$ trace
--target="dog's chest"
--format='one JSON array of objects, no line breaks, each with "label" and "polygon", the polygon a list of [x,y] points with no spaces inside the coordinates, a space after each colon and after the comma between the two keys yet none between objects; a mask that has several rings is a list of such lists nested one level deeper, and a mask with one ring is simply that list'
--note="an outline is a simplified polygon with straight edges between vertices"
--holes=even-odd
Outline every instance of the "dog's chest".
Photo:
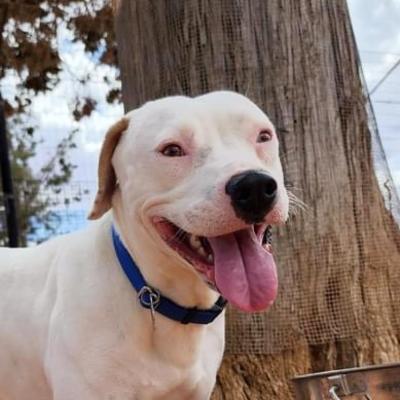
[{"label": "dog's chest", "polygon": [[[171,360],[162,358],[159,354],[150,352],[136,352],[135,356],[126,357],[120,356],[109,360],[108,372],[100,380],[104,385],[105,392],[110,392],[110,398],[136,400],[152,400],[197,399],[194,393],[207,393],[213,385],[219,364],[216,356],[214,360],[204,354],[189,362],[180,364],[171,363]],[[212,349],[216,355],[218,349]],[[204,396],[199,398],[204,400]]]},{"label": "dog's chest", "polygon": [[[137,376],[135,391],[136,395],[135,399],[142,400],[180,399],[189,398],[190,393],[202,389],[198,387],[207,384],[203,379],[207,374],[203,365],[199,364],[187,369],[172,367],[170,365],[159,362],[147,365],[146,371],[143,369]],[[211,386],[213,381],[211,376],[209,380]]]},{"label": "dog's chest", "polygon": [[[109,399],[150,400],[159,400],[206,399],[214,384],[216,375],[223,354],[223,330],[215,327],[205,330],[199,335],[190,334],[190,330],[171,329],[157,325],[159,334],[151,337],[138,331],[125,338],[115,347],[113,352],[108,354],[107,360],[103,359],[105,369],[101,368],[100,374],[94,378],[96,387],[102,386],[101,392],[109,394]],[[92,360],[91,364],[99,366],[103,362]],[[218,321],[216,325],[221,325]]]}]

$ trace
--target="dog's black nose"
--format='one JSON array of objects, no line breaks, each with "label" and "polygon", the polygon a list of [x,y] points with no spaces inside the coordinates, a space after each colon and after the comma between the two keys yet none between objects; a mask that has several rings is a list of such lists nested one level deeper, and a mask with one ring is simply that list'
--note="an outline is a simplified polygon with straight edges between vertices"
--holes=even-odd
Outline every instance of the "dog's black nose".
[{"label": "dog's black nose", "polygon": [[271,210],[275,203],[277,195],[277,183],[271,176],[254,170],[250,170],[233,176],[227,183],[225,188],[226,192],[231,198],[232,205],[237,216],[242,219],[247,223],[253,224],[262,222],[266,214]]}]

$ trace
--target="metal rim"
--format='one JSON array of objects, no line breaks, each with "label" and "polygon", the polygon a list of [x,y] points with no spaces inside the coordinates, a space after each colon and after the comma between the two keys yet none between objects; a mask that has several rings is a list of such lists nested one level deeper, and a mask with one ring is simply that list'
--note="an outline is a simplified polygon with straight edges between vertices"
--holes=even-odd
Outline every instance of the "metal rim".
[{"label": "metal rim", "polygon": [[307,374],[294,377],[291,381],[295,381],[304,380],[325,377],[336,374],[343,374],[357,372],[361,372],[378,370],[385,369],[396,368],[400,368],[400,363],[389,363],[391,364],[386,364],[375,366],[369,366],[349,368],[348,369],[334,370]]}]

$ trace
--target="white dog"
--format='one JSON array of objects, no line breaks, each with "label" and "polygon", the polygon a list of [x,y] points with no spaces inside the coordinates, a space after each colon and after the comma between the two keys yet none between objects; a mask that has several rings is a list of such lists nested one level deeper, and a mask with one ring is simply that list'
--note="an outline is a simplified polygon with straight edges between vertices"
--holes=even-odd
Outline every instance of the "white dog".
[{"label": "white dog", "polygon": [[177,96],[150,102],[128,114],[107,132],[101,153],[99,167],[99,188],[90,218],[96,220],[86,230],[57,238],[34,248],[20,249],[0,249],[0,400],[116,400],[179,399],[204,400],[210,397],[224,350],[224,298],[240,310],[251,311],[266,309],[275,299],[277,288],[276,268],[268,245],[265,241],[267,226],[284,222],[288,212],[288,200],[278,153],[278,140],[272,124],[265,114],[248,99],[236,93],[223,91],[192,98]]}]

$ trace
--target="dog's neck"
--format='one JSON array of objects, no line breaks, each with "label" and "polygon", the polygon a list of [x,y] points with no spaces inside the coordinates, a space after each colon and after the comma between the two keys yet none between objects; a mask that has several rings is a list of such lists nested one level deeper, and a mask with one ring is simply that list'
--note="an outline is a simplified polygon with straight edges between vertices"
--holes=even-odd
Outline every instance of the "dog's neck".
[{"label": "dog's neck", "polygon": [[124,217],[121,213],[121,207],[115,207],[113,214],[113,222],[125,246],[135,261],[148,284],[157,289],[165,296],[169,298],[178,304],[187,307],[194,307],[206,309],[212,307],[218,297],[217,293],[209,288],[199,275],[193,269],[186,267],[180,260],[171,257],[157,246],[157,242],[152,239],[149,234],[143,227],[140,221],[133,221]]}]

